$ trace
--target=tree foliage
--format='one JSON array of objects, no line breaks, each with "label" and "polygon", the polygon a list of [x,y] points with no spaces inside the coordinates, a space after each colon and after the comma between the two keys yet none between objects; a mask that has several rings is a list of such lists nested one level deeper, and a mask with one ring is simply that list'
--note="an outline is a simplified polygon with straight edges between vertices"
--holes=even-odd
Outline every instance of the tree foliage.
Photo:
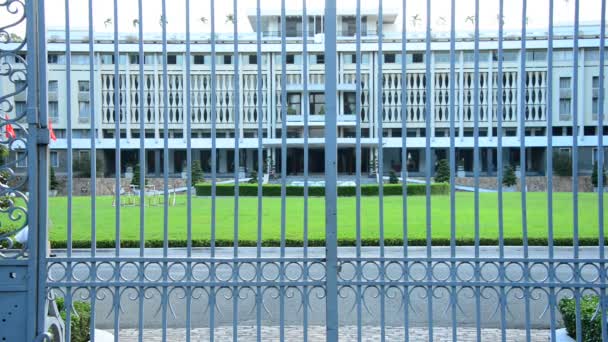
[{"label": "tree foliage", "polygon": [[438,161],[435,176],[435,182],[440,183],[449,183],[450,179],[450,168],[447,159],[442,159]]}]

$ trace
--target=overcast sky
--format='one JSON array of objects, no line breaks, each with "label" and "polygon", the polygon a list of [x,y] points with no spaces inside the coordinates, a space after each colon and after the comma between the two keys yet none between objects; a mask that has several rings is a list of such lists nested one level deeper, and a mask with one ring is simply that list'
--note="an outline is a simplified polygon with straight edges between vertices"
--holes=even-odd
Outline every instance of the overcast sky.
[{"label": "overcast sky", "polygon": [[[210,0],[191,0],[190,8],[191,32],[209,32],[211,27]],[[94,27],[96,32],[113,32],[113,24],[108,20],[113,20],[113,2],[109,0],[94,0]],[[185,0],[166,0],[167,16],[167,30],[174,33],[185,32]],[[133,22],[137,18],[138,8],[138,0],[118,0],[118,23],[120,32],[137,32]],[[546,29],[548,25],[548,16],[549,0],[528,0],[528,29]],[[450,0],[431,0],[431,22],[434,31],[450,30]],[[408,30],[424,30],[427,16],[426,2],[422,0],[409,0],[406,5]],[[161,0],[141,0],[144,4],[144,14],[143,27],[146,32],[160,32]],[[480,0],[480,26],[482,30],[498,30],[498,0]],[[65,29],[65,0],[47,0],[46,11],[47,28],[52,29]],[[72,29],[88,29],[88,0],[69,0],[71,25]],[[216,32],[233,32],[232,24],[226,21],[226,15],[234,13],[232,0],[215,0]],[[573,25],[575,0],[555,0],[554,20],[556,25]],[[456,23],[458,30],[472,30],[474,25],[466,18],[474,15],[475,0],[457,0]],[[521,0],[504,0],[505,5],[504,12],[506,29],[520,29],[522,12]],[[580,23],[600,23],[601,0],[580,0]],[[238,16],[239,32],[253,32],[246,15],[255,12],[256,0],[238,0]],[[384,0],[384,13],[397,13],[397,25],[401,28],[402,18],[402,0]],[[281,0],[262,0],[262,10],[280,10]],[[307,0],[307,9],[323,9],[324,0]],[[356,0],[337,0],[338,8],[355,8]],[[363,8],[377,10],[378,0],[361,0]],[[302,1],[286,0],[286,9],[301,9]],[[0,22],[9,22],[5,7],[0,7]],[[207,19],[206,24],[201,21],[202,17]],[[415,15],[421,20],[412,20]]]}]

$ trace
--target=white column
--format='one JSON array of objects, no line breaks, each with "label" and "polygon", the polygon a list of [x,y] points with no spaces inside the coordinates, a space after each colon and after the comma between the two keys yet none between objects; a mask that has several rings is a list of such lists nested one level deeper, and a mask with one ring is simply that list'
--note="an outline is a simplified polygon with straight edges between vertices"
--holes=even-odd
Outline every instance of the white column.
[{"label": "white column", "polygon": [[434,68],[435,62],[435,57],[434,52],[431,52],[430,67],[430,80],[427,80],[427,82],[430,82],[430,93],[427,98],[430,103],[430,113],[427,114],[430,116],[430,126],[431,132],[426,132],[426,134],[430,134],[432,140],[434,141],[435,135],[435,102],[434,95],[435,81],[434,83],[435,77],[435,72]]},{"label": "white column", "polygon": [[[185,65],[182,69],[182,94],[183,92],[182,99],[182,122],[183,130],[182,141],[186,143],[187,135],[187,122],[188,118],[187,115],[191,116],[191,112],[187,112],[187,91],[190,91],[186,87],[187,77],[190,77],[190,75],[186,74],[186,70]],[[183,57],[183,64],[187,63],[188,56],[184,52]]]},{"label": "white column", "polygon": [[158,55],[154,53],[153,58],[153,65],[154,69],[153,70],[154,78],[153,82],[154,100],[154,132],[155,142],[159,142],[158,141],[160,137],[159,130],[159,109],[160,111],[159,104],[159,93],[158,70]]},{"label": "white column", "polygon": [[464,135],[464,124],[463,120],[464,110],[463,103],[464,105],[464,58],[463,51],[460,51],[459,56],[459,67],[460,65],[459,74],[459,94],[458,92],[459,100],[459,104],[458,108],[459,116],[459,130],[458,134],[461,140],[463,139]]},{"label": "white column", "polygon": [[253,165],[254,157],[253,149],[247,149],[246,152],[246,165],[248,173],[250,173],[255,170],[254,169]]},{"label": "white column", "polygon": [[[95,108],[91,108],[96,114],[91,120],[95,120],[97,129],[97,140],[99,141],[103,138],[102,123],[102,101],[101,96],[102,92],[101,75],[101,58],[99,52],[96,55],[96,64],[95,77],[93,81],[95,84],[95,89],[97,90],[94,95],[95,99]],[[90,133],[95,134],[95,131]]]},{"label": "white column", "polygon": [[584,105],[586,101],[585,88],[585,50],[580,48],[579,53],[578,76],[578,102],[577,106],[578,114],[578,134],[580,141],[584,141],[584,125],[586,113],[584,109],[585,107]]},{"label": "white column", "polygon": [[219,173],[226,173],[227,171],[227,150],[225,149],[219,149]]},{"label": "white column", "polygon": [[129,55],[125,53],[126,57],[126,61],[125,82],[125,94],[126,108],[125,112],[126,118],[126,137],[128,143],[131,136],[131,104],[130,99],[131,101],[130,78],[130,64]]},{"label": "white column", "polygon": [[[516,135],[518,140],[522,139],[522,133],[524,133],[524,140],[525,138],[525,132],[522,132],[523,128],[520,120],[525,113],[526,112],[522,112],[521,105],[524,99],[523,94],[525,91],[525,87],[522,89],[521,87],[522,77],[526,77],[523,74],[523,70],[521,66],[521,59],[522,57],[520,52],[517,60],[518,64],[517,83],[517,95],[516,99],[517,103],[517,107],[516,111],[517,115],[517,131]],[[525,117],[524,120],[525,122]],[[524,171],[526,170],[521,170]]]},{"label": "white column", "polygon": [[487,136],[492,140],[492,134],[493,126],[492,122],[493,110],[493,102],[494,98],[493,93],[493,65],[492,54],[491,51],[488,55],[488,69],[487,90],[488,88],[486,100],[488,102],[487,119],[487,125],[488,129]]}]

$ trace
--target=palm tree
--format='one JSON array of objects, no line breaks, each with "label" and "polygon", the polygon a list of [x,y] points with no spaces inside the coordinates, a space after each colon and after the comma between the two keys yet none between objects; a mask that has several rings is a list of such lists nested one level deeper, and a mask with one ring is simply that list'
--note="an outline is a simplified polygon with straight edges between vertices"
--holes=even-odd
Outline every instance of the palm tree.
[{"label": "palm tree", "polygon": [[107,26],[111,24],[112,23],[112,19],[110,18],[106,18],[104,22],[104,25],[107,29]]},{"label": "palm tree", "polygon": [[229,23],[228,22],[234,23],[234,15],[232,14],[228,14],[226,15],[226,19],[225,23]]},{"label": "palm tree", "polygon": [[497,17],[497,20],[501,22],[504,26],[505,20],[504,21],[505,17],[504,14],[501,19],[501,16],[497,14],[496,19]]},{"label": "palm tree", "polygon": [[420,21],[421,23],[421,19],[420,14],[417,14],[411,17],[412,23],[412,24],[415,28]]},{"label": "palm tree", "polygon": [[475,23],[475,17],[473,16],[467,16],[465,20],[465,22],[470,22],[473,26]]},{"label": "palm tree", "polygon": [[437,19],[437,24],[440,26],[445,26],[447,23],[447,21],[445,17],[441,16]]},{"label": "palm tree", "polygon": [[200,20],[203,24],[207,24],[208,20],[207,18],[203,16],[203,17],[200,18]]},{"label": "palm tree", "polygon": [[139,25],[139,21],[138,19],[134,19],[132,22],[133,27],[137,27]]}]

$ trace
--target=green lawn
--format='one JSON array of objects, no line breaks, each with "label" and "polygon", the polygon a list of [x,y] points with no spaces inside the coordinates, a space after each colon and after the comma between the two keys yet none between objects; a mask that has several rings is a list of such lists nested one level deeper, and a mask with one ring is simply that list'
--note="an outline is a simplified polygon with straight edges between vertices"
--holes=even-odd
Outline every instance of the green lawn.
[{"label": "green lawn", "polygon": [[[547,235],[547,202],[545,193],[529,193],[527,197],[528,219],[528,234],[532,244],[545,244]],[[598,233],[598,221],[597,194],[582,192],[579,196],[579,234],[585,244],[596,244]],[[558,243],[569,244],[573,236],[572,193],[554,193],[554,234]],[[474,236],[474,198],[472,193],[458,192],[456,199],[456,235],[460,244],[470,244]],[[480,235],[486,244],[496,243],[498,236],[498,216],[497,193],[480,193]],[[207,245],[211,235],[211,199],[194,197],[192,201],[192,232],[195,245]],[[520,244],[522,235],[520,193],[504,193],[504,236],[510,244]],[[403,230],[402,219],[402,198],[398,196],[384,197],[384,234],[388,244],[400,244]],[[116,208],[111,206],[111,197],[97,197],[97,240],[101,246],[113,246],[115,239],[115,220]],[[447,243],[450,237],[450,205],[449,196],[432,196],[432,237],[437,244]],[[257,197],[244,197],[239,199],[239,239],[244,244],[256,243],[257,235]],[[77,245],[85,245],[91,239],[91,228],[90,197],[74,197],[73,202],[73,239]],[[408,237],[413,244],[423,243],[426,236],[426,209],[424,196],[409,196],[408,201]],[[230,244],[234,239],[234,197],[217,197],[216,237],[222,245]],[[276,245],[281,232],[281,198],[265,197],[263,201],[263,229],[262,236],[266,243]],[[291,246],[300,244],[303,237],[304,198],[288,197],[286,211],[286,236]],[[50,233],[54,246],[63,246],[67,236],[67,197],[49,199],[50,217]],[[361,224],[362,237],[367,244],[374,244],[379,235],[379,199],[375,197],[362,197]],[[352,244],[355,238],[355,197],[339,197],[338,202],[338,235],[343,244]],[[178,196],[176,207],[169,207],[168,232],[172,245],[184,245],[186,238],[186,196]],[[322,244],[324,236],[324,197],[309,198],[309,238],[312,244]],[[130,245],[136,245],[140,235],[139,207],[122,207],[121,212],[120,239]],[[145,237],[152,245],[158,245],[158,241],[163,239],[163,206],[145,207]]]}]

